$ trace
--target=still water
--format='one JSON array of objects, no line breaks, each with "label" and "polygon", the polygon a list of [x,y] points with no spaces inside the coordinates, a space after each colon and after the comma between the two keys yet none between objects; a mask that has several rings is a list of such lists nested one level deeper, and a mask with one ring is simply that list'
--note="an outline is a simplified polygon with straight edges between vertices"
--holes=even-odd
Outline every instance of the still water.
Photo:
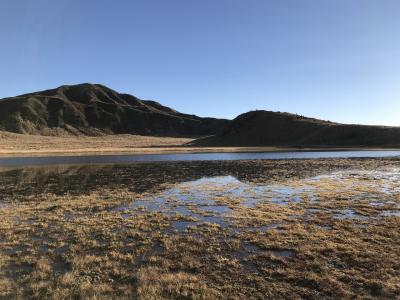
[{"label": "still water", "polygon": [[69,164],[116,164],[140,162],[175,161],[196,161],[219,160],[246,160],[269,159],[306,159],[329,158],[368,158],[391,157],[400,156],[400,150],[376,150],[374,151],[307,151],[275,152],[238,153],[195,153],[173,154],[156,154],[134,155],[101,155],[79,156],[60,156],[38,157],[4,157],[0,158],[0,166],[20,166]]}]

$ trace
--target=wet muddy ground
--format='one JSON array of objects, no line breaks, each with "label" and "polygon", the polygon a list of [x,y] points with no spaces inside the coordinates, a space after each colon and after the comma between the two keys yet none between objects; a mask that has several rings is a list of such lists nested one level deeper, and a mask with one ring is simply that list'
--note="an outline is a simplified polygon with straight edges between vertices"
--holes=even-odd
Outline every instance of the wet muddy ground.
[{"label": "wet muddy ground", "polygon": [[62,299],[69,298],[101,299],[126,298],[154,299],[167,298],[193,299],[310,298],[383,298],[392,299],[400,297],[400,159],[322,159],[312,160],[193,162],[124,165],[68,166],[38,167],[3,170],[0,175],[0,298]]}]

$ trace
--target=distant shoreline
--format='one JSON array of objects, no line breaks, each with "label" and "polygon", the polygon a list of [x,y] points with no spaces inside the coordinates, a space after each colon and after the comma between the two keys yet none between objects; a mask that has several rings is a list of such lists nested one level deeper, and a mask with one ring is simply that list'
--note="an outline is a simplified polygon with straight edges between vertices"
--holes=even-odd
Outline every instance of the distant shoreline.
[{"label": "distant shoreline", "polygon": [[149,147],[125,149],[114,148],[96,149],[74,149],[72,150],[62,149],[30,150],[0,150],[0,157],[11,157],[62,156],[82,156],[105,155],[130,155],[163,154],[184,154],[207,153],[250,153],[273,152],[304,152],[313,151],[317,152],[338,151],[387,151],[400,150],[400,148],[388,148],[364,147],[324,148],[306,148],[284,147],[186,147],[181,146],[177,147]]},{"label": "distant shoreline", "polygon": [[0,131],[0,157],[52,156],[67,156],[112,155],[116,154],[120,155],[167,154],[192,153],[213,153],[217,152],[226,153],[257,152],[308,151],[350,151],[373,150],[396,150],[400,149],[395,147],[293,147],[276,147],[272,146],[260,147],[224,147],[192,146],[187,144],[194,140],[190,138],[158,137],[149,136],[127,135],[114,135],[93,137],[83,136],[42,136],[17,134]]}]

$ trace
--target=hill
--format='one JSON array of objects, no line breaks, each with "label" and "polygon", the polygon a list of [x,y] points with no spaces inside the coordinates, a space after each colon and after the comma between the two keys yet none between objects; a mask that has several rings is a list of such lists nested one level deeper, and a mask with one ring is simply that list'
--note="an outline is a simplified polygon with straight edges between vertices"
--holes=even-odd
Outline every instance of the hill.
[{"label": "hill", "polygon": [[293,114],[267,111],[250,111],[235,118],[231,123],[226,126],[222,132],[216,135],[194,141],[193,144],[199,146],[308,146],[312,147],[339,146],[400,146],[400,127],[371,126],[363,125],[350,125],[330,122],[301,116]]},{"label": "hill", "polygon": [[119,93],[102,85],[85,83],[77,85],[67,85],[48,90],[26,94],[0,100],[0,130],[21,133],[43,135],[78,135],[131,134],[162,136],[195,136],[215,134],[230,121],[226,120],[210,118],[203,118],[193,115],[183,114],[154,101],[142,100],[131,95]]}]

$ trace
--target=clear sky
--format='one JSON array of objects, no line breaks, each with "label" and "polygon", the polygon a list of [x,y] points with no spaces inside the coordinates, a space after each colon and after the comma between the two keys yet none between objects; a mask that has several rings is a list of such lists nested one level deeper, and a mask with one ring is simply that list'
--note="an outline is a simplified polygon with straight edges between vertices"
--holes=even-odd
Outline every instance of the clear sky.
[{"label": "clear sky", "polygon": [[148,0],[1,0],[0,5],[0,98],[53,87],[84,82],[101,83],[120,92],[130,93],[144,99],[153,99],[183,112],[207,116],[232,118],[241,113],[255,109],[286,111],[346,123],[400,125],[400,0]]}]

